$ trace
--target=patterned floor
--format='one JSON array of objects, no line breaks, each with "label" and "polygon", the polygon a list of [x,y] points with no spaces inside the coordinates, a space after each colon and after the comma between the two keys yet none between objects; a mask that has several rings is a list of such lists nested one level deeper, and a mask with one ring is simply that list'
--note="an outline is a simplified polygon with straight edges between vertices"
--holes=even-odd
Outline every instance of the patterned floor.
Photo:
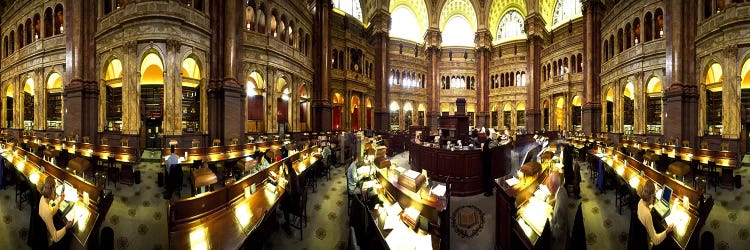
[{"label": "patterned floor", "polygon": [[[135,167],[142,172],[143,182],[133,186],[109,184],[108,188],[116,194],[113,205],[103,225],[115,229],[115,249],[168,249],[166,214],[168,202],[161,197],[162,189],[156,186],[156,174],[161,171],[157,163],[144,162]],[[345,168],[342,166],[331,170],[331,180],[320,180],[315,193],[309,193],[307,208],[309,220],[308,226],[303,230],[304,239],[299,241],[299,231],[293,230],[290,235],[281,230],[272,234],[270,242],[274,243],[270,249],[344,249],[347,243],[348,231],[348,218],[346,213]],[[716,249],[743,249],[750,241],[750,198],[743,198],[750,193],[750,169],[742,168],[735,172],[742,176],[744,187],[733,191],[710,188],[708,192],[717,201],[704,228],[713,232],[716,238]],[[629,213],[625,210],[621,216],[616,211],[613,191],[600,195],[587,177],[581,184],[586,236],[589,249],[625,249],[628,229]],[[452,201],[451,249],[492,249],[495,241],[495,198],[479,195],[470,197],[453,197]],[[29,249],[25,244],[28,235],[29,207],[25,206],[23,212],[15,206],[14,187],[10,186],[0,191],[0,249]],[[392,161],[399,166],[408,167],[408,152],[393,157]],[[582,176],[588,177],[587,167],[583,167]],[[189,188],[183,187],[182,195],[187,196]],[[278,212],[279,222],[283,222],[283,213]],[[572,209],[578,200],[573,200],[568,206]],[[459,220],[456,215],[464,215]]]}]

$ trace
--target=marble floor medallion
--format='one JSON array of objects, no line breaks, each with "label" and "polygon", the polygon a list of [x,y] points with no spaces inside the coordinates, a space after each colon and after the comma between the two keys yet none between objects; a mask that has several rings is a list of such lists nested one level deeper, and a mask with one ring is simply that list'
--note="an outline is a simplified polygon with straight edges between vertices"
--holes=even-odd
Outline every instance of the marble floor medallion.
[{"label": "marble floor medallion", "polygon": [[452,221],[453,228],[460,237],[465,238],[472,238],[476,236],[483,228],[485,223],[484,216],[484,212],[476,206],[470,205],[466,205],[458,208],[454,210],[451,217]]}]

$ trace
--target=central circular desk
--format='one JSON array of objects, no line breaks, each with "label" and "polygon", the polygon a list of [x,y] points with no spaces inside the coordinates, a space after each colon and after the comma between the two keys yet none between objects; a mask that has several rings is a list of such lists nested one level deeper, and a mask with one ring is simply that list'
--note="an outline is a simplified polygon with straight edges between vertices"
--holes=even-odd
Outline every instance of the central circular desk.
[{"label": "central circular desk", "polygon": [[[429,178],[434,180],[451,184],[451,196],[470,196],[482,193],[484,190],[484,180],[482,166],[482,149],[464,150],[452,150],[421,145],[411,141],[407,145],[411,169],[418,171],[426,170]],[[493,180],[507,173],[505,166],[507,158],[503,150],[509,150],[511,145],[503,145],[491,150],[492,171],[491,178]]]}]

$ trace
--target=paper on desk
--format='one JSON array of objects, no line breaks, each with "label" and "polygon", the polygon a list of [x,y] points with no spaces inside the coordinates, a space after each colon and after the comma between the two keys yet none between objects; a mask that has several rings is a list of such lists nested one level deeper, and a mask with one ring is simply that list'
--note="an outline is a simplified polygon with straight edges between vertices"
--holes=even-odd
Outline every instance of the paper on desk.
[{"label": "paper on desk", "polygon": [[403,223],[399,223],[389,234],[385,239],[390,249],[395,250],[414,250],[414,244],[412,241],[415,233],[409,230]]},{"label": "paper on desk", "polygon": [[401,167],[397,167],[395,170],[399,173],[403,173],[407,170],[405,168]]},{"label": "paper on desk", "polygon": [[428,234],[426,235],[417,235],[416,238],[416,244],[415,249],[418,250],[432,250],[432,236]]},{"label": "paper on desk", "polygon": [[540,201],[536,199],[530,199],[528,203],[527,203],[521,216],[532,228],[536,233],[541,235],[541,233],[548,218],[552,209],[550,205],[545,202]]},{"label": "paper on desk", "polygon": [[396,202],[390,206],[386,209],[387,214],[390,216],[398,216],[399,214],[402,210],[401,205],[400,207],[399,203]]},{"label": "paper on desk", "polygon": [[373,187],[376,183],[376,181],[374,180],[370,180],[372,181],[367,181],[363,182],[362,187],[362,189],[369,189]]},{"label": "paper on desk", "polygon": [[535,190],[534,196],[541,198],[544,200],[546,197],[551,195],[551,193],[549,189],[543,184],[541,184],[537,190],[536,192]]},{"label": "paper on desk", "polygon": [[441,196],[441,197],[445,195],[446,190],[446,186],[441,184],[439,184],[434,187],[433,188],[431,192],[435,195],[437,196]]},{"label": "paper on desk", "polygon": [[511,177],[513,178],[508,179],[505,181],[508,185],[512,187],[513,186],[517,185],[520,181],[515,177]]},{"label": "paper on desk", "polygon": [[357,174],[361,176],[369,174],[371,171],[371,167],[368,165],[364,166],[362,166],[357,169]]},{"label": "paper on desk", "polygon": [[394,215],[388,215],[386,218],[384,225],[384,229],[395,229],[399,224],[403,224],[400,220],[398,215],[396,214]]}]

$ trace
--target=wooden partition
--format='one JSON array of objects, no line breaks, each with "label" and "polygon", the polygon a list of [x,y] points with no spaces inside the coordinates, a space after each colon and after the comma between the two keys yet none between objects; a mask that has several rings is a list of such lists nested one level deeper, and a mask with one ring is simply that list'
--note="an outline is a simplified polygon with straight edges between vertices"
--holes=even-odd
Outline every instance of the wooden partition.
[{"label": "wooden partition", "polygon": [[72,141],[66,141],[58,139],[50,139],[45,137],[27,136],[22,136],[21,139],[24,143],[33,143],[39,145],[46,146],[48,145],[59,151],[67,152],[71,154],[76,154],[88,157],[97,157],[101,159],[105,159],[114,158],[116,161],[124,163],[135,164],[140,161],[140,157],[136,148],[123,146],[101,145],[97,145],[89,143],[80,143]]}]

